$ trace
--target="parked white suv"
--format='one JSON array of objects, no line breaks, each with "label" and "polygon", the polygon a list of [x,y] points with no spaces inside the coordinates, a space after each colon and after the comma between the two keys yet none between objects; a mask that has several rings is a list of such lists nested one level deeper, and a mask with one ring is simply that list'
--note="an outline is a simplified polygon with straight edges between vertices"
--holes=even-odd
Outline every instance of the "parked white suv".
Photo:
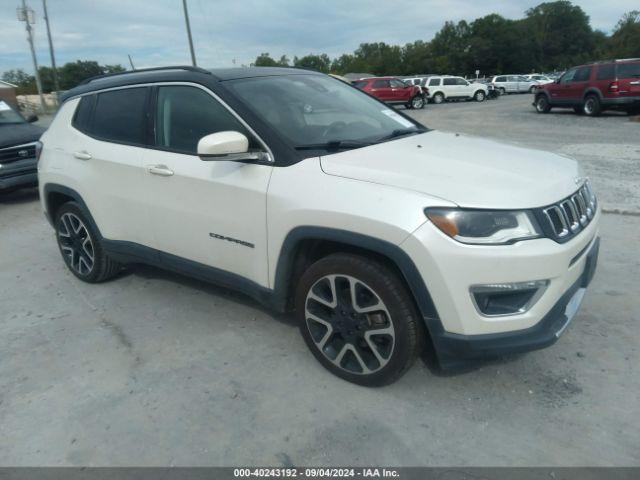
[{"label": "parked white suv", "polygon": [[483,84],[470,82],[461,77],[449,76],[435,76],[429,78],[426,85],[429,89],[430,94],[430,98],[434,103],[439,104],[447,100],[462,99],[466,100],[471,99],[481,102],[486,99],[488,92],[488,87]]},{"label": "parked white suv", "polygon": [[117,275],[127,263],[148,263],[234,288],[281,312],[295,311],[304,340],[321,364],[340,377],[363,385],[382,385],[400,377],[424,348],[433,349],[444,369],[472,359],[545,347],[555,342],[575,314],[593,274],[597,260],[599,212],[594,194],[573,160],[549,153],[504,145],[488,140],[434,131],[343,82],[315,72],[282,68],[250,68],[208,71],[190,67],[173,67],[98,77],[66,93],[54,121],[43,137],[38,169],[42,207],[55,229],[58,246],[70,271],[82,281],[101,282]]}]

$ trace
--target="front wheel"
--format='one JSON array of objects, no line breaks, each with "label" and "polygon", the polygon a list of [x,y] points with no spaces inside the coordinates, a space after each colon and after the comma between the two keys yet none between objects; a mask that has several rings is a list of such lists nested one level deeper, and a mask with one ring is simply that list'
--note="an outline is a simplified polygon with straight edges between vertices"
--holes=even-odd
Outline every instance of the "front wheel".
[{"label": "front wheel", "polygon": [[410,103],[412,109],[420,109],[424,108],[425,104],[425,100],[423,96],[421,95],[418,95],[414,96]]},{"label": "front wheel", "polygon": [[104,251],[98,234],[78,204],[74,202],[67,202],[56,213],[55,226],[57,241],[59,248],[66,265],[75,276],[88,283],[97,283],[108,279],[116,275],[122,268],[120,264],[112,260]]},{"label": "front wheel", "polygon": [[535,108],[538,113],[548,113],[551,109],[551,107],[547,98],[546,95],[539,95],[536,99],[535,104]]},{"label": "front wheel", "polygon": [[483,102],[485,100],[486,96],[484,91],[480,90],[476,92],[474,96],[475,101],[479,102]]},{"label": "front wheel", "polygon": [[396,274],[383,264],[363,257],[347,254],[332,254],[311,265],[300,279],[296,293],[295,304],[301,332],[305,342],[316,358],[327,370],[348,381],[365,386],[379,386],[391,383],[401,377],[413,363],[423,343],[423,327],[408,292]]}]

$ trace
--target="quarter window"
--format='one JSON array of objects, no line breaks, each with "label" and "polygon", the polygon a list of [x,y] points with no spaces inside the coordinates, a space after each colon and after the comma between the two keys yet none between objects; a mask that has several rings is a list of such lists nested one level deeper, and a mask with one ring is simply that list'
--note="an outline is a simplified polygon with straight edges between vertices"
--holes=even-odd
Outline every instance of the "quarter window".
[{"label": "quarter window", "polygon": [[89,127],[93,105],[95,99],[95,95],[88,95],[82,97],[78,105],[72,121],[72,125],[77,129],[85,133],[89,133]]},{"label": "quarter window", "polygon": [[640,63],[620,63],[617,67],[617,73],[618,79],[629,79],[633,78],[637,79],[640,78]]},{"label": "quarter window", "polygon": [[158,90],[157,110],[155,131],[156,145],[166,149],[192,154],[197,153],[197,145],[200,139],[207,135],[224,131],[235,131],[245,134],[250,140],[250,146],[255,146],[251,136],[235,116],[208,93],[199,88],[184,86],[161,86]]},{"label": "quarter window", "polygon": [[90,131],[95,136],[108,141],[130,144],[145,144],[146,119],[147,87],[142,88],[129,88],[104,92],[97,95],[92,124]]}]

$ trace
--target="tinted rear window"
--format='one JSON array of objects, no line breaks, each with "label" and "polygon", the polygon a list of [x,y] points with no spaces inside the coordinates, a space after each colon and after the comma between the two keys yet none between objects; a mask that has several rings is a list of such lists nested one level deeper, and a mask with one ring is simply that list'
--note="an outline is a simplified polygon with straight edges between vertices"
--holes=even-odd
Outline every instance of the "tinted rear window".
[{"label": "tinted rear window", "polygon": [[94,111],[91,133],[102,139],[121,143],[134,144],[145,144],[145,138],[147,88],[142,87],[110,91],[98,94]]},{"label": "tinted rear window", "polygon": [[640,63],[622,63],[617,65],[617,75],[618,79],[640,78]]},{"label": "tinted rear window", "polygon": [[454,78],[446,78],[444,79],[443,80],[443,85],[455,85],[457,84],[457,80]]},{"label": "tinted rear window", "polygon": [[604,65],[598,66],[598,70],[596,78],[598,80],[613,80],[615,77],[615,64],[608,64]]}]

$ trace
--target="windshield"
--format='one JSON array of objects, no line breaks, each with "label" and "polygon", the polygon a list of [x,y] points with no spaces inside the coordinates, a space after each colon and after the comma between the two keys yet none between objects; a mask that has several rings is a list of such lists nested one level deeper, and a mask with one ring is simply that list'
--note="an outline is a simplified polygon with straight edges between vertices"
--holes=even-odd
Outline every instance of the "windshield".
[{"label": "windshield", "polygon": [[404,135],[425,131],[424,127],[404,117],[391,108],[374,100],[364,93],[340,81],[329,77],[317,75],[286,75],[233,80],[227,84],[234,93],[243,100],[247,107],[299,149],[325,149],[356,148],[387,140]]},{"label": "windshield", "polygon": [[0,100],[0,124],[8,124],[25,123],[25,120],[16,112],[5,102]]}]

